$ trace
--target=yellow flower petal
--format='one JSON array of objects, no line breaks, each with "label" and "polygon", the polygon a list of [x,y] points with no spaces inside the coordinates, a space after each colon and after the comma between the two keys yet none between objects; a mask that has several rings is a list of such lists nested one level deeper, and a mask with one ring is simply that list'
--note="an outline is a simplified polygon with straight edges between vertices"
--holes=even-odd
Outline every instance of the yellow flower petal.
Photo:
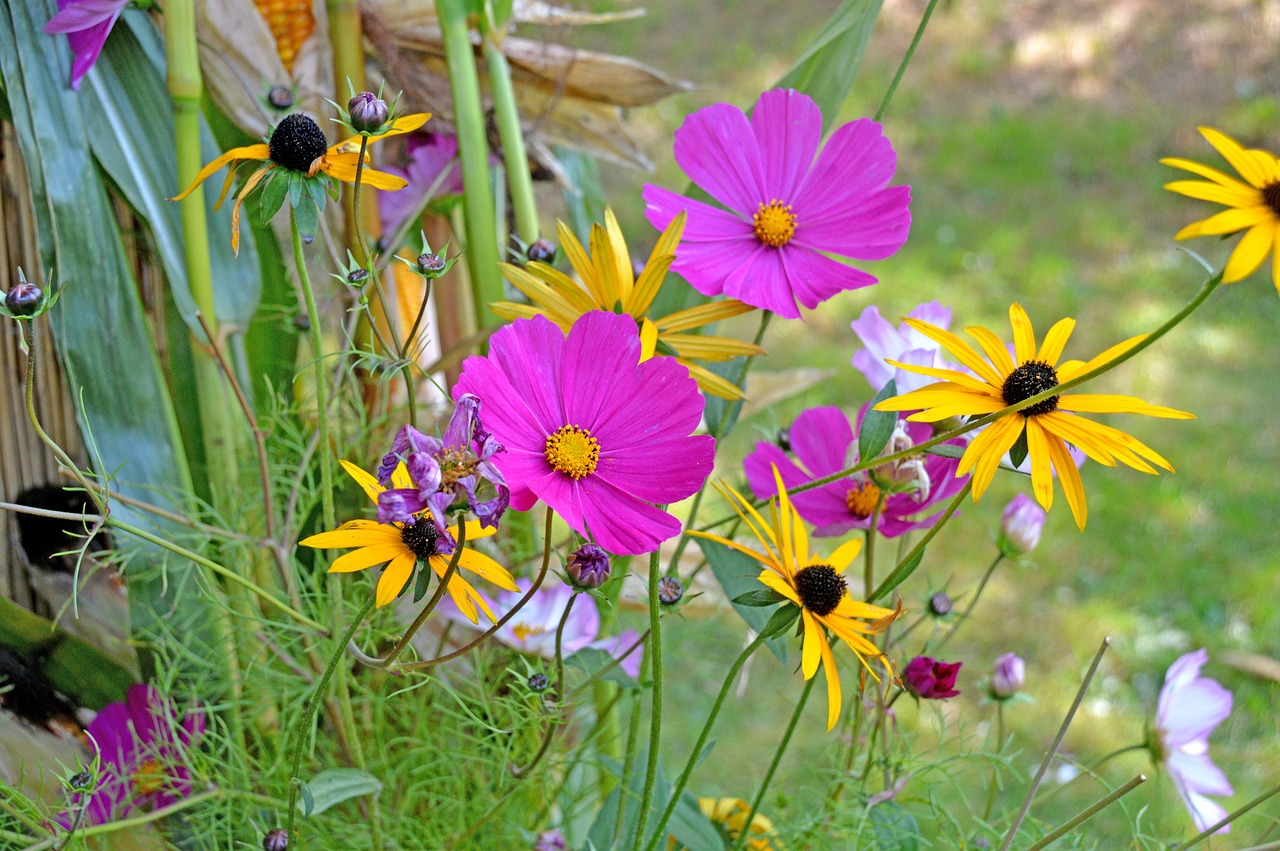
[{"label": "yellow flower petal", "polygon": [[1084,530],[1087,518],[1087,511],[1085,494],[1078,468],[1062,441],[1051,437],[1049,444],[1052,461],[1072,513],[1079,529]]},{"label": "yellow flower petal", "polygon": [[1248,183],[1257,188],[1262,188],[1271,177],[1264,164],[1244,149],[1239,143],[1217,130],[1203,126],[1198,128],[1204,137],[1231,165]]},{"label": "yellow flower petal", "polygon": [[1242,185],[1238,188],[1222,186],[1214,182],[1184,180],[1165,183],[1164,189],[1189,197],[1221,204],[1234,208],[1253,207],[1264,203],[1259,190]]},{"label": "yellow flower petal", "polygon": [[716,362],[727,360],[740,356],[752,356],[764,354],[764,349],[751,343],[724,337],[695,334],[681,334],[661,333],[661,341],[670,347],[680,357]]},{"label": "yellow flower petal", "polygon": [[886,357],[885,362],[896,367],[918,374],[943,379],[947,382],[961,386],[982,394],[990,394],[991,386],[985,382],[963,373],[951,369],[921,366],[909,364],[892,359]]},{"label": "yellow flower petal", "polygon": [[847,541],[837,548],[826,561],[838,573],[844,573],[862,549],[862,541],[855,538]]},{"label": "yellow flower petal", "polygon": [[608,247],[606,255],[599,258],[602,270],[610,268],[604,264],[611,262],[610,275],[616,283],[619,303],[624,306],[630,302],[634,285],[634,268],[623,234],[611,207],[605,206],[605,230],[607,237],[605,241]]},{"label": "yellow flower petal", "polygon": [[611,309],[612,305],[608,300],[608,295],[603,285],[599,280],[592,263],[579,241],[570,228],[562,221],[557,221],[557,234],[563,251],[570,264],[579,275],[583,284],[595,303],[603,309]]},{"label": "yellow flower petal", "polygon": [[1190,224],[1174,235],[1179,240],[1201,236],[1230,234],[1251,227],[1276,217],[1268,206],[1261,206],[1225,210],[1206,219]]},{"label": "yellow flower petal", "polygon": [[990,364],[985,360],[965,342],[949,332],[907,316],[903,322],[941,345],[954,357],[984,380],[997,387],[1003,383],[1003,377],[996,373]]},{"label": "yellow flower petal", "polygon": [[485,554],[465,547],[459,557],[459,567],[470,571],[480,576],[491,583],[505,590],[518,591],[519,589],[511,575],[503,566]]},{"label": "yellow flower petal", "polygon": [[750,312],[756,308],[734,299],[726,299],[711,302],[679,311],[657,320],[656,323],[660,331],[673,333],[695,329],[710,323],[720,321]]},{"label": "yellow flower petal", "polygon": [[822,655],[819,646],[826,643],[821,626],[810,611],[803,609],[802,614],[804,626],[802,648],[802,672],[806,680],[812,678],[816,672],[820,663]]},{"label": "yellow flower petal", "polygon": [[362,521],[373,525],[370,527],[352,527],[347,523],[335,530],[316,534],[300,541],[299,545],[322,549],[337,549],[401,541],[401,530],[395,526],[379,524],[374,521]]},{"label": "yellow flower petal", "polygon": [[377,480],[374,476],[349,461],[340,460],[340,464],[343,468],[361,487],[376,505],[379,495],[386,490]]},{"label": "yellow flower petal", "polygon": [[1258,269],[1271,249],[1276,235],[1277,222],[1274,215],[1270,219],[1262,221],[1248,230],[1234,249],[1223,272],[1223,283],[1230,283],[1244,279]]},{"label": "yellow flower petal", "polygon": [[1005,345],[994,333],[987,329],[979,326],[972,326],[965,329],[979,344],[985,354],[1000,374],[1006,376],[1013,371],[1015,365]]},{"label": "yellow flower petal", "polygon": [[[327,158],[322,170],[336,180],[354,184],[356,177],[358,154],[350,156],[342,155]],[[366,166],[361,173],[361,185],[383,190],[394,191],[402,189],[408,185],[408,181],[400,176],[388,174]]]},{"label": "yellow flower petal", "polygon": [[659,336],[659,332],[655,324],[647,318],[643,318],[640,323],[639,334],[641,346],[640,363],[654,357]]},{"label": "yellow flower petal", "polygon": [[408,553],[410,560],[414,558],[412,552],[401,542],[384,544],[368,545],[345,554],[334,561],[328,569],[328,573],[345,573],[358,571],[399,558]]},{"label": "yellow flower petal", "polygon": [[1023,364],[1035,359],[1036,355],[1036,345],[1033,327],[1028,315],[1019,303],[1015,303],[1010,307],[1009,316],[1014,333],[1015,356],[1018,363]]},{"label": "yellow flower petal", "polygon": [[226,152],[202,168],[190,185],[184,191],[168,200],[173,201],[179,201],[185,198],[199,185],[211,175],[234,160],[265,160],[270,158],[269,146],[263,143],[235,148]]},{"label": "yellow flower petal", "polygon": [[1064,410],[1080,413],[1130,413],[1170,419],[1195,419],[1194,414],[1166,407],[1151,405],[1136,397],[1110,394],[1065,394],[1059,398],[1058,407]]},{"label": "yellow flower petal", "polygon": [[1063,318],[1053,325],[1043,340],[1037,358],[1051,366],[1056,365],[1075,326],[1075,320],[1068,318]]},{"label": "yellow flower petal", "polygon": [[1050,438],[1035,416],[1026,421],[1028,453],[1031,463],[1032,487],[1037,501],[1046,511],[1051,509],[1054,495],[1051,458],[1049,444]]},{"label": "yellow flower petal", "polygon": [[647,312],[658,292],[671,263],[674,259],[685,228],[687,213],[682,210],[668,225],[660,236],[651,253],[640,276],[637,280],[628,303],[624,305],[628,312],[637,317]]},{"label": "yellow flower petal", "polygon": [[702,391],[721,398],[733,401],[745,399],[744,393],[732,383],[705,368],[681,358],[676,359],[688,369],[691,377],[695,380]]},{"label": "yellow flower petal", "polygon": [[1118,358],[1146,339],[1148,335],[1141,334],[1123,341],[1107,349],[1087,362],[1073,361],[1060,365],[1057,371],[1060,382],[1065,382],[1085,373],[1090,372]]},{"label": "yellow flower petal", "polygon": [[991,482],[1002,458],[1018,439],[1025,422],[1020,414],[1013,414],[1004,417],[993,423],[972,441],[962,457],[957,469],[957,476],[973,469],[972,477],[974,501],[978,500]]},{"label": "yellow flower petal", "polygon": [[821,642],[820,649],[825,672],[828,692],[828,712],[827,731],[831,730],[838,721],[842,707],[842,696],[838,673],[832,652],[824,636]]},{"label": "yellow flower petal", "polygon": [[376,590],[376,607],[382,607],[393,601],[403,589],[412,575],[416,562],[416,557],[410,552],[405,552],[390,563],[384,570],[378,582]]},{"label": "yellow flower petal", "polygon": [[1241,191],[1253,191],[1254,187],[1235,179],[1216,169],[1184,158],[1169,157],[1159,160],[1162,164],[1188,171],[1210,180],[1224,187]]},{"label": "yellow flower petal", "polygon": [[776,571],[769,569],[764,569],[757,578],[765,586],[787,598],[798,606],[802,605],[798,595],[794,590]]}]

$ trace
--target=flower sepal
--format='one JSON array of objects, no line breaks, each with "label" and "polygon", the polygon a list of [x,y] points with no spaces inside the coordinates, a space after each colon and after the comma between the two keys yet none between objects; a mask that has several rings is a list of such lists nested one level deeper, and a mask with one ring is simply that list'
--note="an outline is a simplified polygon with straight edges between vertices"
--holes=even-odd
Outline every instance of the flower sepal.
[{"label": "flower sepal", "polygon": [[0,300],[0,314],[18,321],[31,320],[49,311],[57,301],[63,289],[53,284],[44,289],[32,282],[27,281],[21,267],[17,270],[19,279]]},{"label": "flower sepal", "polygon": [[448,249],[451,243],[447,242],[439,252],[434,251],[426,237],[425,232],[420,231],[422,250],[413,261],[396,254],[396,258],[406,265],[413,273],[428,281],[436,279],[448,274],[460,258],[461,254],[456,254],[452,257],[448,257]]}]

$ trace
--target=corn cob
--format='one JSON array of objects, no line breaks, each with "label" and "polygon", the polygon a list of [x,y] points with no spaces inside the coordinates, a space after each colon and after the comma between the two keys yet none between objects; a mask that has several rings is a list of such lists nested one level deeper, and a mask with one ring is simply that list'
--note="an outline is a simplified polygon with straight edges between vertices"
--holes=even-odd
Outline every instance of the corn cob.
[{"label": "corn cob", "polygon": [[299,50],[315,30],[315,20],[312,0],[255,0],[255,5],[268,24],[271,32],[276,41],[278,53],[286,69],[292,71],[293,62]]}]

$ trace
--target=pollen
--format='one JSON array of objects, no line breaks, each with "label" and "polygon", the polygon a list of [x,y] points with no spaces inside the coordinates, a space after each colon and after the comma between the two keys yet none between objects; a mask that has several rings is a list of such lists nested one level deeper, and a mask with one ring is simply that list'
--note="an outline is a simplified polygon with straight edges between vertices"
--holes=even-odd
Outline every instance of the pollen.
[{"label": "pollen", "polygon": [[565,425],[546,438],[544,453],[547,461],[553,469],[578,480],[592,474],[596,469],[598,463],[600,449],[598,440],[590,435],[590,430],[574,425]]},{"label": "pollen", "polygon": [[[1006,405],[1014,405],[1053,388],[1059,384],[1057,372],[1053,367],[1043,361],[1033,360],[1018,365],[1006,378],[1002,387],[1002,394]],[[1025,418],[1046,414],[1057,410],[1059,395],[1053,395],[1018,412]]]},{"label": "pollen", "polygon": [[794,577],[794,587],[803,607],[819,617],[829,615],[837,608],[847,592],[847,581],[828,564],[816,564],[803,568]]},{"label": "pollen", "polygon": [[455,448],[446,451],[437,456],[442,478],[441,487],[450,486],[474,473],[479,463],[479,458],[469,448]]},{"label": "pollen", "polygon": [[136,766],[131,775],[131,780],[136,796],[154,795],[164,790],[166,776],[162,764],[154,758],[144,758]]},{"label": "pollen", "polygon": [[521,622],[516,624],[512,627],[512,631],[517,641],[524,644],[528,639],[540,636],[548,632],[547,628],[540,625]]},{"label": "pollen", "polygon": [[773,199],[769,204],[760,203],[753,217],[754,234],[762,243],[777,248],[784,246],[790,242],[795,232],[797,219],[790,206],[777,199]]},{"label": "pollen", "polygon": [[327,140],[318,124],[306,114],[294,113],[283,118],[272,133],[269,143],[269,158],[278,165],[296,171],[310,173],[312,165],[326,153]]},{"label": "pollen", "polygon": [[403,525],[401,535],[403,544],[421,561],[437,554],[436,546],[439,536],[433,522],[425,517],[417,517],[413,523]]},{"label": "pollen", "polygon": [[866,519],[873,514],[881,499],[881,489],[871,481],[867,480],[858,483],[846,492],[846,504],[849,511],[855,518]]}]

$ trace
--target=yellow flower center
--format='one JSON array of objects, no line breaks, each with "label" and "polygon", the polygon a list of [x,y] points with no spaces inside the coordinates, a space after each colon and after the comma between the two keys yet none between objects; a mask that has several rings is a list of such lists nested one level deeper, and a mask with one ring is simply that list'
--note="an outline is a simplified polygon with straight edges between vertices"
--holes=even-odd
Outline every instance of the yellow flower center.
[{"label": "yellow flower center", "polygon": [[754,235],[763,243],[776,248],[781,247],[790,242],[795,232],[797,220],[790,205],[785,205],[782,201],[775,199],[768,204],[760,203],[757,211],[753,217]]},{"label": "yellow flower center", "polygon": [[548,632],[545,627],[523,623],[519,623],[513,626],[513,633],[518,641],[522,643],[526,642],[529,638],[539,636]]},{"label": "yellow flower center", "polygon": [[874,512],[881,498],[881,489],[871,481],[862,481],[846,492],[846,502],[848,509],[853,516],[862,519],[870,517]]},{"label": "yellow flower center", "polygon": [[155,794],[163,791],[165,780],[165,775],[162,764],[154,758],[146,758],[137,764],[131,776],[132,784],[137,795],[142,796]]},{"label": "yellow flower center", "polygon": [[575,425],[565,425],[546,438],[544,453],[547,461],[553,469],[577,480],[592,474],[596,469],[598,463],[600,449],[598,440],[590,435],[589,430]]}]

